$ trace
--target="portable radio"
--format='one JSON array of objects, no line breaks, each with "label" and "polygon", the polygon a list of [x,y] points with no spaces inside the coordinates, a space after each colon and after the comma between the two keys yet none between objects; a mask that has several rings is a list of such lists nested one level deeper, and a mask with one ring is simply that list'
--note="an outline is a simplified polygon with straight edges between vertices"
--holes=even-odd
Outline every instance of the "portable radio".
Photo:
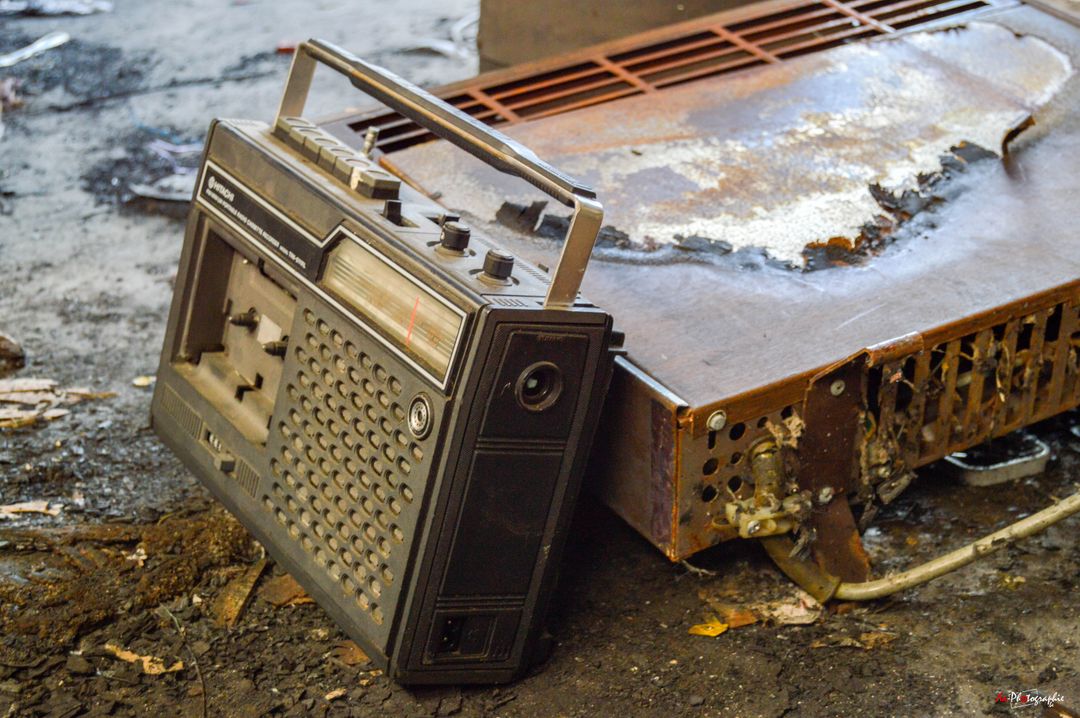
[{"label": "portable radio", "polygon": [[[211,126],[186,234],[152,407],[153,426],[163,440],[354,639],[398,681],[420,683],[500,682],[515,678],[533,659],[615,354],[610,315],[578,298],[578,289],[604,214],[592,191],[539,160],[532,152],[396,76],[314,39],[298,47],[275,124],[218,119]],[[361,152],[356,152],[300,117],[317,61],[345,75],[355,87],[504,172],[526,179],[575,211],[559,262],[550,276],[495,246]]]}]

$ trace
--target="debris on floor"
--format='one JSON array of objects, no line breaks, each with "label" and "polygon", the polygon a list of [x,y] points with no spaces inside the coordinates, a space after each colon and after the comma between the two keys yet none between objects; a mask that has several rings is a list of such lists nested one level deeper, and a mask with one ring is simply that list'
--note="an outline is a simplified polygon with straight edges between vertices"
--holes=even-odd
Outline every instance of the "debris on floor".
[{"label": "debris on floor", "polygon": [[261,558],[254,564],[231,580],[218,595],[213,605],[213,612],[218,625],[227,628],[233,628],[240,617],[248,602],[255,585],[265,570],[268,562],[266,558]]},{"label": "debris on floor", "polygon": [[124,649],[112,643],[107,643],[103,648],[122,661],[141,665],[143,672],[148,675],[158,675],[180,671],[184,669],[183,661],[178,660],[167,666],[164,660],[158,657],[142,655]]},{"label": "debris on floor", "polygon": [[147,199],[174,202],[187,202],[191,200],[194,192],[196,174],[173,174],[160,179],[150,184],[135,183],[130,186],[131,191],[137,196]]},{"label": "debris on floor", "polygon": [[149,183],[136,182],[129,186],[134,195],[147,199],[174,202],[188,202],[192,199],[197,175],[197,162],[203,148],[202,143],[187,143],[179,144],[156,138],[146,146],[149,151],[169,163],[174,172]]},{"label": "debris on floor", "polygon": [[59,15],[87,15],[96,13],[111,12],[113,8],[113,3],[105,0],[0,0],[0,15],[52,16]]},{"label": "debris on floor", "polygon": [[260,597],[273,606],[278,608],[282,607],[302,605],[314,602],[290,574],[286,573],[266,581],[260,591]]},{"label": "debris on floor", "polygon": [[699,596],[705,603],[709,612],[730,628],[737,628],[760,622],[765,624],[777,626],[796,625],[808,625],[818,622],[824,614],[824,607],[814,598],[800,589],[792,586],[785,588],[787,595],[774,600],[765,601],[743,602],[742,597],[743,593],[726,589],[715,590],[703,589],[699,591]]},{"label": "debris on floor", "polygon": [[32,43],[12,52],[0,55],[0,68],[7,68],[25,60],[69,42],[72,38],[68,33],[56,31],[47,34]]},{"label": "debris on floor", "polygon": [[84,388],[60,388],[55,380],[30,378],[0,379],[0,430],[5,430],[24,428],[63,417],[71,412],[65,407],[86,400],[94,400],[110,398],[116,395],[112,392],[94,392]]},{"label": "debris on floor", "polygon": [[331,654],[334,659],[347,666],[353,666],[364,665],[370,662],[370,659],[364,651],[353,641],[344,641],[337,645],[333,650]]},{"label": "debris on floor", "polygon": [[729,625],[714,617],[706,622],[701,624],[692,625],[687,632],[692,635],[711,637],[715,637],[720,635],[729,629]]},{"label": "debris on floor", "polygon": [[815,649],[841,647],[849,647],[870,650],[886,645],[896,640],[897,634],[885,631],[876,631],[860,633],[857,638],[838,634],[832,635],[811,642],[810,648]]},{"label": "debris on floor", "polygon": [[147,388],[152,386],[156,382],[156,377],[152,375],[141,375],[136,377],[132,381],[132,386],[139,388]]},{"label": "debris on floor", "polygon": [[476,56],[476,44],[475,40],[476,32],[479,22],[479,12],[470,12],[453,23],[449,29],[449,39],[434,37],[419,38],[415,45],[403,48],[402,52],[413,53],[430,53],[444,56],[452,59],[467,60]]},{"label": "debris on floor", "polygon": [[[19,343],[12,338],[0,332],[0,378],[21,368],[25,365],[25,352]],[[4,96],[4,81],[0,81],[0,101]]]},{"label": "debris on floor", "polygon": [[58,516],[64,507],[58,504],[54,504],[44,500],[36,500],[4,505],[0,505],[0,519],[7,519],[19,514],[26,514],[31,513],[52,516]]}]

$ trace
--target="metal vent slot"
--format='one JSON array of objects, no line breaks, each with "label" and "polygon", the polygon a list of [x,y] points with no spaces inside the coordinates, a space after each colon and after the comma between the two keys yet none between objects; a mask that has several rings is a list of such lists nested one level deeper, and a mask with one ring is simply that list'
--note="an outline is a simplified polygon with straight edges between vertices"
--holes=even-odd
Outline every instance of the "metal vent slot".
[{"label": "metal vent slot", "polygon": [[253,498],[257,496],[259,481],[259,476],[247,463],[242,460],[237,460],[235,472],[236,481],[241,485],[245,492]]},{"label": "metal vent slot", "polygon": [[[854,41],[936,21],[990,6],[983,0],[826,0],[819,2],[792,3],[787,9],[754,17],[745,17],[750,8],[707,16],[669,28],[643,35],[640,47],[626,46],[633,38],[574,55],[575,60],[559,67],[556,59],[497,74],[501,81],[494,85],[485,75],[434,92],[456,107],[490,125],[511,124],[557,114],[706,77],[733,72],[767,63],[773,63]],[[381,128],[377,147],[388,154],[433,139],[431,134],[390,111],[346,121],[345,128],[361,136],[371,125]]]},{"label": "metal vent slot", "polygon": [[274,479],[263,501],[277,520],[338,586],[376,625],[384,624],[397,601],[418,510],[420,487],[428,468],[424,449],[413,441],[405,425],[406,412],[401,403],[402,382],[332,325],[305,309],[301,311],[307,331],[299,335],[293,350],[296,370],[283,377],[286,383],[285,391],[291,407],[273,429],[278,448],[270,463]]},{"label": "metal vent slot", "polygon": [[1053,415],[1080,403],[1080,372],[1076,344],[1080,336],[1080,302],[1070,300],[1033,314],[1016,317],[958,338],[940,342],[916,354],[885,364],[878,378],[876,406],[871,407],[878,433],[897,443],[908,466],[915,467]]},{"label": "metal vent slot", "polygon": [[196,412],[170,387],[166,387],[162,393],[161,406],[191,438],[197,440],[201,438],[202,421]]}]

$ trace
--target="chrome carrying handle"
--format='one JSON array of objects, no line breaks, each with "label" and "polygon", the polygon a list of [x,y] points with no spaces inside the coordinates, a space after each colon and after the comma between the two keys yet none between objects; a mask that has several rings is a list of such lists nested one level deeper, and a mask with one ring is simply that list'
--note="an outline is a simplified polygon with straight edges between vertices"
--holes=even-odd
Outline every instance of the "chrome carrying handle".
[{"label": "chrome carrying handle", "polygon": [[552,275],[544,307],[568,307],[574,304],[603,219],[603,209],[592,190],[538,158],[532,151],[411,83],[384,69],[366,62],[326,41],[311,39],[297,47],[278,113],[278,119],[302,116],[316,64],[320,62],[346,76],[354,86],[441,138],[454,144],[502,172],[522,178],[574,210],[559,262]]}]

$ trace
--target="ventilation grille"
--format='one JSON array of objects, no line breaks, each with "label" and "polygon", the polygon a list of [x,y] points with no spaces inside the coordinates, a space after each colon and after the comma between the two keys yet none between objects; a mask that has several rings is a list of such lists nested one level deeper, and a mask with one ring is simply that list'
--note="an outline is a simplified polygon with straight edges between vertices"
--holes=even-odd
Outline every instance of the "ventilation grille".
[{"label": "ventilation grille", "polygon": [[335,328],[306,309],[302,310],[307,332],[299,333],[293,351],[296,370],[287,374],[285,391],[291,406],[275,427],[279,448],[270,465],[274,480],[264,502],[285,529],[344,592],[375,624],[382,625],[396,602],[407,559],[411,531],[417,522],[418,498],[427,469],[424,451],[406,431],[401,382]]},{"label": "ventilation grille", "polygon": [[1077,300],[1069,300],[1041,311],[1013,318],[961,337],[941,342],[921,352],[887,364],[871,375],[871,385],[877,391],[869,397],[878,435],[887,444],[897,447],[909,467],[921,465],[1061,412],[1080,403],[1080,370],[1076,348],[1080,342],[1080,309]]},{"label": "ventilation grille", "polygon": [[259,478],[256,472],[243,460],[237,460],[236,464],[235,475],[236,480],[248,495],[254,498],[257,496],[259,482]]},{"label": "ventilation grille", "polygon": [[[1068,410],[1080,405],[1080,297],[1073,297],[1034,312],[1029,302],[1019,302],[979,322],[967,322],[964,335],[942,333],[927,337],[926,348],[871,369],[868,379],[866,442],[862,470],[872,481],[884,483],[913,469]],[[679,526],[675,554],[685,557],[722,539],[710,523],[727,501],[752,497],[754,486],[746,452],[759,439],[778,433],[782,443],[798,445],[800,403],[708,433],[699,440],[687,441],[682,453],[690,493],[679,498],[688,518]]]},{"label": "ventilation grille", "polygon": [[[654,92],[685,82],[785,60],[850,42],[936,21],[989,6],[981,0],[825,0],[811,3],[793,3],[783,10],[734,22],[725,22],[733,13],[713,15],[642,36],[640,46],[627,49],[627,41],[618,41],[619,51],[605,51],[606,46],[598,46],[593,54],[575,54],[574,62],[561,65],[556,60],[539,67],[532,65],[506,79],[507,72],[497,73],[504,80],[496,85],[483,75],[474,80],[454,85],[434,93],[474,118],[491,125],[523,122],[629,96]],[[378,148],[390,153],[434,138],[430,133],[394,112],[380,112],[346,122],[347,129],[362,136],[371,125],[379,128]]]},{"label": "ventilation grille", "polygon": [[198,440],[200,436],[202,421],[197,413],[170,387],[166,386],[161,394],[161,406],[170,417],[192,438]]}]

